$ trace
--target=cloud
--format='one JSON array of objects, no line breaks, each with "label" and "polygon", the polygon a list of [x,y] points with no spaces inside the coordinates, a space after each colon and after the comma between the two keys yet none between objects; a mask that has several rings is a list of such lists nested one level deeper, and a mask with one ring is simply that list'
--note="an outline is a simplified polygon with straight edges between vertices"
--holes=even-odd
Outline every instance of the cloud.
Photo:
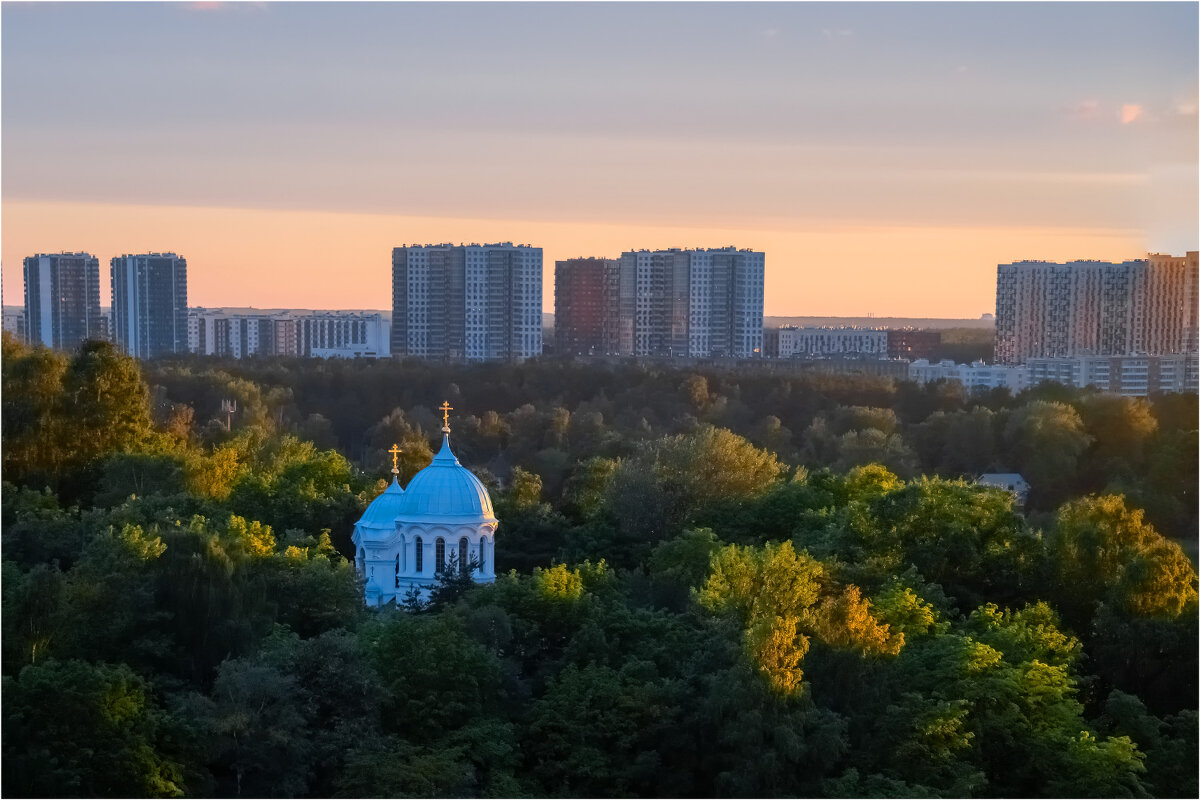
[{"label": "cloud", "polygon": [[1100,110],[1100,105],[1098,101],[1094,100],[1084,100],[1068,108],[1066,112],[1068,117],[1075,119],[1086,120],[1091,120],[1097,118]]},{"label": "cloud", "polygon": [[851,29],[837,29],[823,28],[821,31],[822,35],[828,40],[853,36],[855,32]]},{"label": "cloud", "polygon": [[244,2],[240,0],[233,2],[226,0],[191,0],[193,1],[181,4],[185,10],[201,12],[227,12],[233,10],[241,11],[246,10],[261,11],[266,9],[266,3],[255,0]]},{"label": "cloud", "polygon": [[1129,124],[1135,121],[1141,117],[1144,110],[1142,106],[1137,104],[1126,104],[1122,106],[1120,116],[1122,124]]},{"label": "cloud", "polygon": [[767,28],[761,32],[762,36],[768,38],[772,38],[778,35],[778,30],[775,28]]}]

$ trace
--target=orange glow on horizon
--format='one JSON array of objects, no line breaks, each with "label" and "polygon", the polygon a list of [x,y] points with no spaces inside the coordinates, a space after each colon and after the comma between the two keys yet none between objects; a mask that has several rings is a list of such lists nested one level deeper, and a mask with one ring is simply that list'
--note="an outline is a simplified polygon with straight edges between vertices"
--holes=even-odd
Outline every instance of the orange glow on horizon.
[{"label": "orange glow on horizon", "polygon": [[972,318],[994,311],[995,265],[1022,259],[1069,260],[1087,258],[1119,260],[1144,256],[1147,243],[1138,230],[955,226],[894,226],[817,221],[752,228],[642,226],[622,223],[448,218],[301,211],[5,201],[3,205],[3,302],[20,306],[23,296],[22,258],[39,252],[88,251],[101,259],[101,304],[108,305],[108,259],[123,253],[173,251],[188,259],[189,305],[273,308],[391,309],[391,247],[404,243],[516,241],[544,248],[543,308],[553,312],[553,261],[579,256],[617,257],[624,250],[641,248],[738,246],[766,252],[766,315],[955,317]]}]

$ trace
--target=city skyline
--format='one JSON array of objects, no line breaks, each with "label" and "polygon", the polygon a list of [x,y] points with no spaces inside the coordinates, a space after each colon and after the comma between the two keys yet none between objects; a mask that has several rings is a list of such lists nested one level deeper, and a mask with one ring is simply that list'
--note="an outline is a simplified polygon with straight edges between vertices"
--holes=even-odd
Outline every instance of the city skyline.
[{"label": "city skyline", "polygon": [[[737,246],[767,253],[765,313],[974,317],[993,311],[996,265],[1028,259],[1116,261],[1197,249],[1195,4],[621,4],[617,6],[546,4],[4,4],[3,8],[3,301],[20,302],[21,259],[38,252],[85,251],[99,255],[170,250],[189,254],[191,304],[208,306],[387,308],[390,250],[401,242],[526,241],[544,249],[543,310],[552,311],[553,262],[575,257],[614,257],[632,248]],[[38,56],[54,40],[55,61]]]}]

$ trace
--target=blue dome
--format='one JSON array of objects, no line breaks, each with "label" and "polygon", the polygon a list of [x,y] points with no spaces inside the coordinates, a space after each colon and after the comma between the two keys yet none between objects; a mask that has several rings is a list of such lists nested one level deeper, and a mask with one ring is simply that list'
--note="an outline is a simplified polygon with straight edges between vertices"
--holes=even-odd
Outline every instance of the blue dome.
[{"label": "blue dome", "polygon": [[396,515],[407,522],[459,522],[495,520],[492,504],[486,488],[473,473],[461,465],[450,449],[448,435],[444,435],[442,447],[429,466],[416,474],[402,495]]},{"label": "blue dome", "polygon": [[395,521],[404,493],[397,480],[394,476],[393,480],[386,490],[372,501],[356,525],[359,528],[391,531],[395,529]]}]

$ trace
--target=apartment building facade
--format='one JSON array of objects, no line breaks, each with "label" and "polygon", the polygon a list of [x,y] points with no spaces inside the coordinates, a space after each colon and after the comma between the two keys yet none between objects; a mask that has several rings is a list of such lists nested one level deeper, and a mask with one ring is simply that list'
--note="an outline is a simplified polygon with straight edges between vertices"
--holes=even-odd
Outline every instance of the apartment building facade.
[{"label": "apartment building facade", "polygon": [[1029,359],[1138,354],[1157,355],[1197,352],[1196,319],[1199,308],[1197,301],[1197,251],[1181,257],[1153,254],[1144,259],[1122,262],[1076,261],[1063,264],[1029,261],[998,265],[997,274],[995,357],[998,363],[1019,364]]},{"label": "apartment building facade", "polygon": [[620,351],[619,338],[619,316],[616,312],[620,297],[620,260],[593,257],[569,259],[555,262],[555,351],[567,355],[615,355]]},{"label": "apartment building facade", "polygon": [[464,361],[518,361],[542,354],[542,248],[509,243],[454,245],[406,245],[392,249],[393,295],[390,348],[392,355]]},{"label": "apartment building facade", "polygon": [[173,253],[136,254],[111,258],[112,336],[114,343],[129,355],[139,358],[188,353],[187,263],[185,259]]},{"label": "apartment building facade", "polygon": [[635,250],[622,253],[619,259],[573,259],[556,263],[556,339],[563,344],[562,352],[579,355],[593,354],[673,358],[753,358],[762,356],[763,340],[762,322],[765,254],[729,247],[716,249]]},{"label": "apartment building facade", "polygon": [[388,327],[383,315],[378,312],[291,310],[221,309],[192,308],[189,312],[189,347],[193,353],[231,358],[254,356],[293,356],[326,358],[383,357],[388,355]]},{"label": "apartment building facade", "polygon": [[957,364],[949,360],[932,363],[922,358],[908,365],[909,379],[921,384],[940,379],[958,381],[968,390],[1006,388],[1015,393],[1049,380],[1075,389],[1089,386],[1124,396],[1145,396],[1159,392],[1196,393],[1200,387],[1200,363],[1191,353],[1159,356],[1137,355],[1109,356],[1085,356],[1029,359],[1022,365],[1003,365],[980,362],[969,364]]},{"label": "apartment building facade", "polygon": [[1024,365],[1028,371],[1028,384],[1032,386],[1045,381],[1052,381],[1075,387],[1093,386],[1102,390],[1127,396],[1145,396],[1158,392],[1196,393],[1200,387],[1200,364],[1194,354],[1181,353],[1172,355],[1083,356],[1057,359],[1031,358]]},{"label": "apartment building facade", "polygon": [[855,356],[875,358],[887,357],[888,345],[888,331],[880,329],[853,327],[803,326],[785,325],[765,332],[765,351],[770,357],[785,358],[817,358],[833,356]]},{"label": "apartment building facade", "polygon": [[1029,369],[1024,365],[1007,365],[990,364],[980,361],[969,364],[958,364],[948,358],[934,363],[922,358],[911,362],[908,367],[908,378],[919,384],[923,384],[940,379],[957,381],[969,390],[982,390],[998,388],[1006,388],[1015,394],[1029,387]]},{"label": "apartment building facade", "polygon": [[39,254],[24,259],[24,304],[23,337],[26,342],[64,350],[72,350],[85,340],[104,337],[99,298],[99,261],[90,253],[65,253]]},{"label": "apartment building facade", "polygon": [[24,305],[20,306],[4,306],[3,311],[3,330],[9,333],[19,341],[26,342],[26,315]]},{"label": "apartment building facade", "polygon": [[887,330],[887,357],[892,358],[904,358],[911,361],[919,359],[930,359],[941,345],[942,335],[941,331],[924,329],[908,328],[896,328]]}]

